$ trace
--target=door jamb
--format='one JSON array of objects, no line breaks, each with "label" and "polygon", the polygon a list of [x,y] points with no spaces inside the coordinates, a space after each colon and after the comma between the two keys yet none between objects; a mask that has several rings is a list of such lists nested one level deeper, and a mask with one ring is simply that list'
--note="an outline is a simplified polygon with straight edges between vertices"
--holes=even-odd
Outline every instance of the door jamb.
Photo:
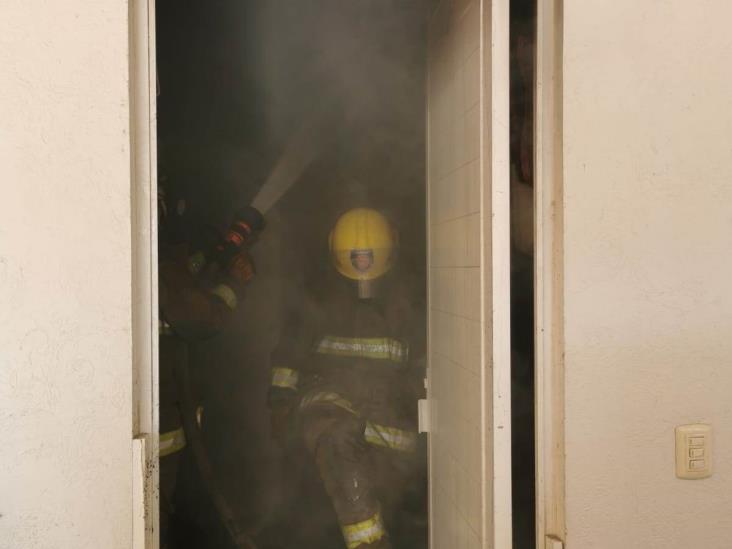
[{"label": "door jamb", "polygon": [[129,72],[131,179],[132,294],[133,416],[132,434],[137,455],[134,463],[136,484],[133,488],[133,549],[159,549],[158,435],[158,315],[157,256],[157,136],[156,113],[157,82],[155,40],[155,0],[131,0],[129,4]]},{"label": "door jamb", "polygon": [[565,513],[564,420],[563,254],[562,119],[562,72],[563,0],[538,0],[537,5],[535,107],[535,199],[535,356],[536,448],[536,515],[537,549],[554,548],[566,539]]},{"label": "door jamb", "polygon": [[[561,114],[561,26],[562,0],[538,2],[537,27],[536,138],[535,223],[536,261],[536,336],[537,502],[537,549],[544,549],[545,536],[552,535],[564,540],[564,487],[563,388],[564,384],[562,335],[563,315],[561,304],[562,275]],[[133,315],[133,390],[134,400],[133,437],[144,440],[144,507],[142,511],[145,549],[158,549],[158,436],[158,302],[157,279],[157,144],[156,109],[157,82],[155,40],[155,0],[131,0],[130,5],[130,126],[132,178],[131,184],[133,265],[132,280]]]},{"label": "door jamb", "polygon": [[480,133],[481,240],[482,294],[481,320],[484,328],[481,344],[483,356],[482,361],[482,464],[484,481],[490,487],[483,490],[483,510],[491,510],[492,516],[483,519],[483,546],[499,549],[510,549],[513,545],[512,516],[511,373],[510,232],[510,43],[510,0],[480,0],[481,18],[480,49],[481,54]]}]

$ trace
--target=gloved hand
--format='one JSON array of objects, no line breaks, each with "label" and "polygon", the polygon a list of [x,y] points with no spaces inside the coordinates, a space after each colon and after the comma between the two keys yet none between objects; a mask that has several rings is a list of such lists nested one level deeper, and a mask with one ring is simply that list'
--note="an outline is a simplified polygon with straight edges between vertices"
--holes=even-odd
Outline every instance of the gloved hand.
[{"label": "gloved hand", "polygon": [[263,215],[256,209],[250,206],[246,206],[238,211],[234,216],[234,220],[231,224],[221,243],[216,247],[215,261],[227,268],[231,265],[231,261],[237,256],[240,251],[250,247],[264,227],[265,224]]},{"label": "gloved hand", "polygon": [[253,260],[247,250],[241,250],[231,258],[228,268],[228,276],[234,281],[237,286],[244,286],[254,277],[256,270]]},{"label": "gloved hand", "polygon": [[[265,223],[263,215],[255,208],[251,206],[245,206],[237,211],[234,217],[235,218],[230,229],[230,233],[236,233],[240,235],[242,241],[251,236],[259,233],[264,229]],[[233,241],[238,245],[242,243],[235,237],[228,234],[226,240]]]}]

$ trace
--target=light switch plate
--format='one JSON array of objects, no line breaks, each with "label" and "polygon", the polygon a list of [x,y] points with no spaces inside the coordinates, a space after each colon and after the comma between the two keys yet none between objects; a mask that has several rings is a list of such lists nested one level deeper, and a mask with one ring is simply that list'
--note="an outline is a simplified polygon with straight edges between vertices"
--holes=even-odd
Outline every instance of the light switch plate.
[{"label": "light switch plate", "polygon": [[713,446],[711,426],[706,424],[691,424],[676,427],[676,476],[681,479],[688,479],[692,480],[706,478],[712,475],[712,452]]}]

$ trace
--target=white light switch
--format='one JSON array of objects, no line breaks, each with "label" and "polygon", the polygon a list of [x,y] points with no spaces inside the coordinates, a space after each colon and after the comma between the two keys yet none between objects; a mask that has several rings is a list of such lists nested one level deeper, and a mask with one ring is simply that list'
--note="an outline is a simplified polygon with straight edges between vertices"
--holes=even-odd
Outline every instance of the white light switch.
[{"label": "white light switch", "polygon": [[703,460],[691,460],[689,463],[689,469],[692,471],[701,471],[705,469],[706,465],[705,461]]},{"label": "white light switch", "polygon": [[679,425],[676,429],[676,477],[683,479],[699,479],[711,476],[712,472],[712,430],[710,425],[704,424]]},{"label": "white light switch", "polygon": [[692,458],[703,458],[704,456],[704,449],[702,448],[691,448],[689,453],[689,457]]}]

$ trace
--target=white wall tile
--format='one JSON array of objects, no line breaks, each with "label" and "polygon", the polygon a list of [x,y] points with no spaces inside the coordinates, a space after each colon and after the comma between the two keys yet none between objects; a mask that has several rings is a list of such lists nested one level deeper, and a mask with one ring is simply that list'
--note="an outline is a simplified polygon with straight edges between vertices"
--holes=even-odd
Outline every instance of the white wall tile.
[{"label": "white wall tile", "polygon": [[444,11],[452,10],[449,33],[442,41],[434,42],[430,54],[430,92],[429,127],[430,155],[429,164],[430,215],[429,226],[430,272],[430,353],[431,383],[430,396],[433,400],[434,433],[431,437],[431,459],[437,485],[433,491],[432,518],[441,523],[434,527],[435,536],[433,549],[476,549],[480,548],[481,516],[481,335],[481,243],[479,161],[480,128],[478,103],[480,79],[479,51],[479,6],[477,0],[460,0],[441,4]]},{"label": "white wall tile", "polygon": [[480,73],[480,52],[477,48],[467,58],[463,67],[463,81],[464,103],[466,111],[478,104],[479,99]]}]

